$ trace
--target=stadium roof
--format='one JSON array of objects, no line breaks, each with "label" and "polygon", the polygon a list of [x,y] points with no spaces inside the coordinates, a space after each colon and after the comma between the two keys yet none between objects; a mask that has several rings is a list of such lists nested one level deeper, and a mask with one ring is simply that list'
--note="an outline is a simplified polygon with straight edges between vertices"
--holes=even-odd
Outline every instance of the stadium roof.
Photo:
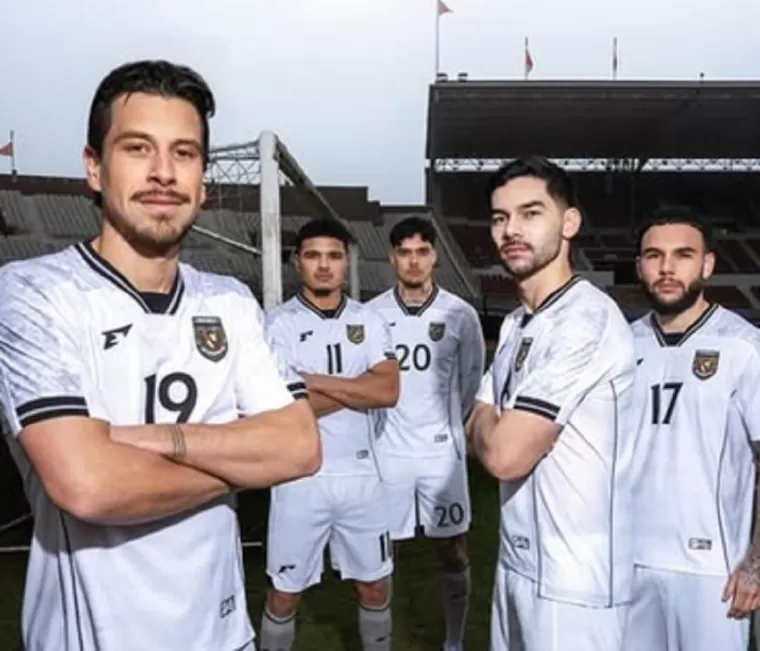
[{"label": "stadium roof", "polygon": [[760,82],[715,82],[711,81],[677,82],[581,81],[577,82],[527,81],[447,81],[431,85],[429,95],[427,147],[427,159],[500,159],[536,153],[553,158],[669,158],[711,159],[724,158],[760,158]]}]

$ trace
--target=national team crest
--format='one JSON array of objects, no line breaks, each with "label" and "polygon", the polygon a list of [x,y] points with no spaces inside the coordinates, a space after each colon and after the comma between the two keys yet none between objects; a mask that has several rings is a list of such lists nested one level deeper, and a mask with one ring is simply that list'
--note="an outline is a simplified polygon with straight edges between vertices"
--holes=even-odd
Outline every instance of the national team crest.
[{"label": "national team crest", "polygon": [[365,331],[363,325],[346,325],[346,335],[349,341],[354,344],[359,344],[363,342],[365,338]]},{"label": "national team crest", "polygon": [[444,336],[445,332],[445,323],[430,323],[429,326],[428,333],[430,338],[433,342],[437,342],[441,340]]},{"label": "national team crest", "polygon": [[192,321],[193,325],[196,347],[199,353],[209,360],[215,362],[219,361],[225,357],[228,351],[228,342],[225,330],[220,317],[193,317]]},{"label": "national team crest", "polygon": [[701,380],[707,380],[716,374],[719,364],[719,352],[715,351],[697,350],[694,356],[692,366],[692,370],[695,376]]},{"label": "national team crest", "polygon": [[523,338],[516,353],[514,361],[514,368],[515,372],[519,372],[521,370],[528,355],[533,342],[533,338]]}]

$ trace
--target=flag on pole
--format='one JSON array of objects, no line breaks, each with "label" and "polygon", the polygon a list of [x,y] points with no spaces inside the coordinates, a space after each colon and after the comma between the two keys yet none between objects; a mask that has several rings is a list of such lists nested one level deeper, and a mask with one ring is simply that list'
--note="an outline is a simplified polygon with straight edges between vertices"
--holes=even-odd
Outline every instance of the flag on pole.
[{"label": "flag on pole", "polygon": [[7,144],[3,145],[0,149],[0,156],[6,157],[10,158],[11,169],[11,173],[16,174],[15,154],[15,135],[12,129],[10,132],[10,138]]},{"label": "flag on pole", "polygon": [[437,6],[435,28],[435,78],[437,79],[438,75],[440,72],[440,19],[443,15],[454,12],[445,4],[444,0],[436,0]]},{"label": "flag on pole", "polygon": [[524,44],[524,76],[526,80],[527,80],[531,71],[533,70],[534,64],[529,48],[529,40],[526,36]]},{"label": "flag on pole", "polygon": [[13,157],[14,153],[14,144],[12,140],[6,144],[0,147],[0,156],[9,157]]},{"label": "flag on pole", "polygon": [[612,69],[613,79],[617,79],[617,75],[619,63],[618,54],[618,42],[617,37],[613,37],[613,44],[612,65]]}]

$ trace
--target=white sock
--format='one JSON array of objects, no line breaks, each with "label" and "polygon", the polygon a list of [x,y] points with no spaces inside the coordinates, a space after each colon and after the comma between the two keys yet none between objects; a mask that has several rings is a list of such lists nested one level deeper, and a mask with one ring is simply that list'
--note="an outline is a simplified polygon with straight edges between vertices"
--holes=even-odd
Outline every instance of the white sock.
[{"label": "white sock", "polygon": [[391,610],[389,605],[379,609],[374,609],[359,605],[359,630],[363,647],[363,651],[390,651],[391,647],[391,633],[392,627]]},{"label": "white sock", "polygon": [[295,614],[285,618],[278,618],[272,614],[265,608],[263,616],[259,641],[259,646],[261,651],[290,651],[294,641],[295,635]]}]

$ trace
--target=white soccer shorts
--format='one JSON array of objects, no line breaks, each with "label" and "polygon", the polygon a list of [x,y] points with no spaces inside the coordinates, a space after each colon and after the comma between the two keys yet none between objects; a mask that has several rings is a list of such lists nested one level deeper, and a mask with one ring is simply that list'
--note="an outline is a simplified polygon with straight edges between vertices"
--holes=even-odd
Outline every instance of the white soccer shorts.
[{"label": "white soccer shorts", "polygon": [[726,616],[730,605],[721,601],[722,594],[727,578],[637,567],[634,586],[634,598],[625,634],[625,651],[638,651],[643,649],[654,651],[747,651],[749,643],[750,623],[749,618],[741,620],[730,619]]},{"label": "white soccer shorts", "polygon": [[329,543],[331,555],[339,565],[342,578],[363,582],[376,581],[393,574],[392,550],[387,517],[387,500],[382,483],[377,476],[315,476],[283,484],[272,490],[267,541],[267,573],[278,592],[299,593],[321,581],[325,546]]},{"label": "white soccer shorts", "polygon": [[[507,569],[500,562],[496,571],[491,614],[491,632],[490,651],[620,651],[629,607],[595,608],[554,601],[538,597],[535,582]],[[637,651],[659,651],[653,648],[642,648]]]},{"label": "white soccer shorts", "polygon": [[416,526],[421,526],[425,535],[430,538],[449,538],[466,533],[470,528],[471,512],[466,461],[455,456],[436,458],[411,458],[386,455],[380,461],[381,474],[388,497],[391,536],[393,540],[403,540],[415,537]]}]

